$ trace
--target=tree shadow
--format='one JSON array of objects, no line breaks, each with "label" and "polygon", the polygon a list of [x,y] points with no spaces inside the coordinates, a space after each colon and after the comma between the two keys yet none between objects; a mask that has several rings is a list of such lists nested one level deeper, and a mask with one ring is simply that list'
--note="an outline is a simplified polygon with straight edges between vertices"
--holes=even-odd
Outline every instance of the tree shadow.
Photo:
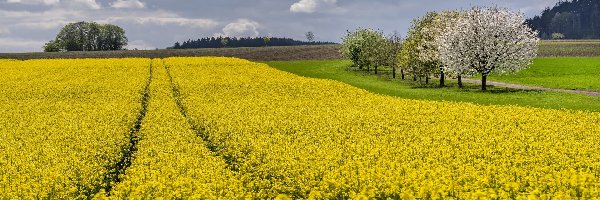
[{"label": "tree shadow", "polygon": [[[519,89],[502,87],[498,87],[492,85],[488,86],[488,91],[481,91],[481,89],[478,90],[481,92],[485,92],[495,94],[517,93],[541,93],[542,91],[537,90],[533,90]],[[480,89],[480,86],[479,87]]]}]

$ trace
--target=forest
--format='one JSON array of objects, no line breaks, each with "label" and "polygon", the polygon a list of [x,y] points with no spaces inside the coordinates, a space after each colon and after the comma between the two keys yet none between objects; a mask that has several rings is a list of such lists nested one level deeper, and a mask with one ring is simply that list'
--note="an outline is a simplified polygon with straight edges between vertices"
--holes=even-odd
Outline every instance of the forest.
[{"label": "forest", "polygon": [[528,19],[526,23],[533,29],[539,31],[539,36],[543,39],[600,39],[600,1],[596,0],[574,0],[572,1],[563,1],[559,2],[552,8],[546,8],[541,15]]},{"label": "forest", "polygon": [[239,37],[241,38],[233,37],[232,38],[226,37],[206,37],[200,39],[194,40],[190,40],[182,42],[176,42],[173,47],[169,47],[172,49],[182,49],[205,48],[235,47],[251,47],[274,46],[287,46],[310,45],[335,44],[331,42],[327,42],[313,41],[309,42],[296,40],[290,38],[266,37]]}]

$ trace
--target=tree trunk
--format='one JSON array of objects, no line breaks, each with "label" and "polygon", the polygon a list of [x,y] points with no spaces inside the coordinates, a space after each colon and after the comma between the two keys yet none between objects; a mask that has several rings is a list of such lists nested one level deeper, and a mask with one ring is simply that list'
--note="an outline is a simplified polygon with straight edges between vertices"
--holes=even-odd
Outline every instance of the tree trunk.
[{"label": "tree trunk", "polygon": [[405,74],[402,68],[401,71],[402,80],[405,80]]},{"label": "tree trunk", "polygon": [[441,71],[440,78],[440,87],[445,87],[445,75],[443,71]]},{"label": "tree trunk", "polygon": [[413,75],[413,81],[415,81],[416,83],[417,79],[416,75]]},{"label": "tree trunk", "polygon": [[363,66],[361,65],[359,65],[359,70],[362,70],[363,68]]},{"label": "tree trunk", "polygon": [[428,76],[426,76],[426,84],[429,84],[430,77]]},{"label": "tree trunk", "polygon": [[374,73],[377,74],[378,74],[378,66],[373,67],[375,68]]},{"label": "tree trunk", "polygon": [[459,88],[463,88],[462,77],[460,74],[458,77],[458,86]]},{"label": "tree trunk", "polygon": [[481,83],[482,87],[482,91],[486,91],[486,84],[487,78],[487,74],[482,74],[482,85]]},{"label": "tree trunk", "polygon": [[393,73],[393,79],[397,78],[396,77],[396,68],[394,67],[392,67]]}]

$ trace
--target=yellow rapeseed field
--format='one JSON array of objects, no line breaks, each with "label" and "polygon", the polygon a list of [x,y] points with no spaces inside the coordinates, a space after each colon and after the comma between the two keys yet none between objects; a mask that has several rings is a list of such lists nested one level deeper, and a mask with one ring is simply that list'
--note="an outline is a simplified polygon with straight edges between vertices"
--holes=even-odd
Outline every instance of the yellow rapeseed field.
[{"label": "yellow rapeseed field", "polygon": [[220,156],[226,159],[251,194],[258,198],[272,198],[284,193],[294,198],[357,198],[361,197],[392,198],[513,198],[540,197],[544,199],[555,197],[559,199],[576,197],[591,198],[600,196],[600,115],[596,113],[536,109],[510,106],[481,106],[472,104],[407,100],[374,94],[334,81],[305,78],[276,70],[264,65],[238,59],[214,58],[170,58],[165,61],[182,95],[182,99],[191,120],[205,130]]},{"label": "yellow rapeseed field", "polygon": [[416,199],[520,199],[524,198],[545,199],[600,198],[600,113],[540,109],[510,106],[484,106],[465,103],[440,102],[409,100],[375,94],[335,81],[306,78],[273,69],[266,65],[233,58],[200,57],[196,58],[137,59],[34,60],[28,61],[0,60],[0,160],[0,199],[75,199],[103,198],[122,199],[268,199],[272,198],[329,199],[367,198]]},{"label": "yellow rapeseed field", "polygon": [[198,199],[211,199],[222,198],[233,199],[244,195],[243,188],[241,184],[226,167],[224,160],[215,156],[207,149],[203,140],[192,130],[184,117],[180,112],[174,99],[169,79],[160,59],[154,59],[152,63],[153,69],[153,80],[150,87],[150,99],[148,107],[148,111],[139,134],[140,139],[133,163],[127,170],[123,180],[110,195],[119,199],[154,199],[158,198],[175,199],[187,198]]},{"label": "yellow rapeseed field", "polygon": [[51,60],[5,61],[0,62],[0,136],[0,199],[49,199],[82,198],[93,194],[105,186],[105,176],[120,157],[122,147],[128,143],[128,134],[139,113],[141,92],[149,76],[149,59],[85,59],[83,60]]}]

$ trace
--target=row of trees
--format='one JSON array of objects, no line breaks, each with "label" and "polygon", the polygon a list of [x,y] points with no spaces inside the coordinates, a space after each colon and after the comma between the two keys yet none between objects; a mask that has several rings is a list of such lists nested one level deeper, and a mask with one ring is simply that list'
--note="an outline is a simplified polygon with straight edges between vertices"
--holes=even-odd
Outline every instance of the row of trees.
[{"label": "row of trees", "polygon": [[124,29],[118,26],[110,24],[99,24],[95,22],[77,22],[65,25],[58,34],[55,39],[45,44],[43,48],[45,52],[72,51],[97,51],[118,50],[122,50],[127,45],[128,41]]},{"label": "row of trees", "polygon": [[[181,49],[204,48],[209,48],[232,47],[250,47],[273,46],[286,46],[309,45],[313,45],[334,44],[330,42],[317,42],[309,40],[309,42],[295,40],[290,38],[264,37],[243,37],[239,38],[235,37],[207,37],[202,39],[184,41],[183,43],[177,42],[169,49]],[[309,35],[307,32],[307,38],[314,39],[314,35],[311,31]]]},{"label": "row of trees", "polygon": [[492,73],[500,74],[514,72],[527,67],[536,56],[539,40],[537,33],[527,26],[523,15],[506,9],[495,7],[484,8],[476,7],[467,11],[453,11],[431,12],[420,18],[414,20],[406,37],[402,40],[396,33],[384,38],[383,32],[370,29],[359,29],[353,32],[349,32],[343,39],[342,54],[360,68],[369,71],[372,66],[377,74],[377,68],[381,66],[392,67],[394,79],[397,68],[405,79],[405,75],[412,75],[414,81],[424,79],[428,84],[431,77],[438,77],[440,81],[440,86],[444,88],[446,76],[457,78],[459,82],[459,87],[462,87],[462,77],[468,77],[478,74],[482,76],[482,90],[486,90],[487,76]]}]

